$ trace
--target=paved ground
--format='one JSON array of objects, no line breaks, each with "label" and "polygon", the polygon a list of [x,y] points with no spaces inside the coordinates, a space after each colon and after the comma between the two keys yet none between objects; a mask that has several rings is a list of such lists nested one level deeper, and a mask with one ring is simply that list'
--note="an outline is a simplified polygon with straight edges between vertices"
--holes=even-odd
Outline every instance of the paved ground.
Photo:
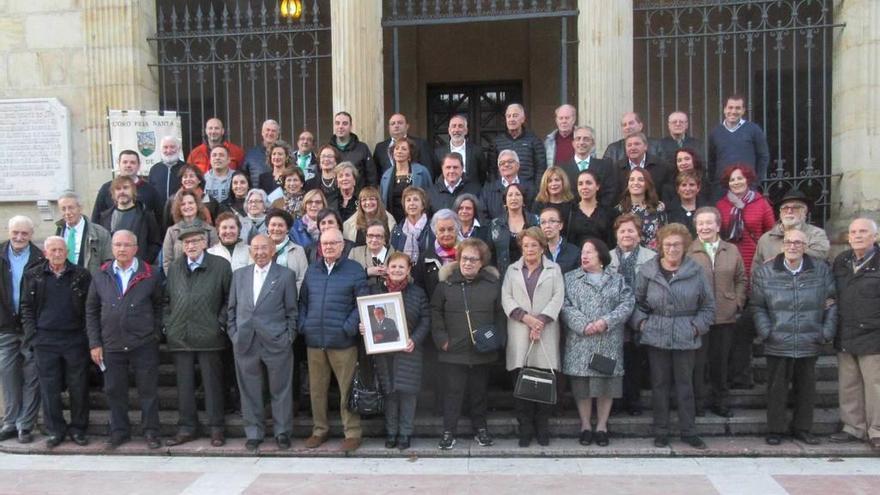
[{"label": "paved ground", "polygon": [[340,495],[373,493],[528,494],[651,494],[666,495],[739,494],[758,495],[795,494],[838,495],[875,494],[880,484],[880,458],[620,458],[390,458],[218,458],[162,456],[30,455],[0,454],[0,494],[114,495],[229,494],[327,494]]}]

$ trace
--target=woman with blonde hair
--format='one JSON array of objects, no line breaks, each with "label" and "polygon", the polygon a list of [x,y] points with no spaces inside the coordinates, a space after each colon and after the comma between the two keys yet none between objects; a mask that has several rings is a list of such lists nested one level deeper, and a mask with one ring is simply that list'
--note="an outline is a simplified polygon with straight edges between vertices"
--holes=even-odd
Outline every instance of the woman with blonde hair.
[{"label": "woman with blonde hair", "polygon": [[358,195],[357,210],[351,217],[344,221],[343,228],[343,237],[348,240],[354,242],[355,246],[361,246],[366,244],[366,239],[365,235],[368,224],[373,220],[378,220],[386,224],[390,233],[394,229],[396,222],[393,217],[388,213],[382,200],[378,189],[373,186],[367,186],[362,189]]},{"label": "woman with blonde hair", "polygon": [[547,169],[544,173],[541,180],[538,193],[532,205],[532,211],[538,213],[542,211],[547,207],[555,207],[560,213],[563,224],[562,236],[566,238],[568,231],[570,217],[575,198],[573,194],[568,175],[562,168],[553,166]]}]

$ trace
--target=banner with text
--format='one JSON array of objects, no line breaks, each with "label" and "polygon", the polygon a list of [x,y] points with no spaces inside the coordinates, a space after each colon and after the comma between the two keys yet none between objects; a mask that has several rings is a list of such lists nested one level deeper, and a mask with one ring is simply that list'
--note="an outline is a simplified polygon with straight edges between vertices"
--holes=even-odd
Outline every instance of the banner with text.
[{"label": "banner with text", "polygon": [[[180,117],[176,112],[170,111],[161,112],[157,111],[131,110],[108,110],[108,122],[110,131],[111,151],[114,172],[118,171],[118,158],[121,151],[128,149],[136,151],[140,156],[141,160],[140,175],[146,176],[153,165],[162,162],[161,143],[162,139],[167,136],[174,136],[180,144],[182,134]],[[183,159],[182,149],[178,153],[179,159]]]}]

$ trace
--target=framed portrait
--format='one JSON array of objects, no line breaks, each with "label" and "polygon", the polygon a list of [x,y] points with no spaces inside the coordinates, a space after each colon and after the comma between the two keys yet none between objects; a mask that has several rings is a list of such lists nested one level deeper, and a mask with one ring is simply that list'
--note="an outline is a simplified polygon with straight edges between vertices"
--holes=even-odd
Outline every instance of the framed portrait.
[{"label": "framed portrait", "polygon": [[358,297],[357,301],[360,318],[365,328],[365,332],[363,336],[367,355],[401,351],[406,348],[409,337],[405,315],[402,294],[398,292]]}]

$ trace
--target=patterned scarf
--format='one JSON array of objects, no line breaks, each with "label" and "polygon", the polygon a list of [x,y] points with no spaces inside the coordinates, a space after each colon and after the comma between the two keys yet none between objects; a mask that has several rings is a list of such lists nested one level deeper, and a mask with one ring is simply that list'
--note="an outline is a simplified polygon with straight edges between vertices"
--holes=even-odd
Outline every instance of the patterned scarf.
[{"label": "patterned scarf", "polygon": [[743,217],[743,211],[746,206],[757,199],[757,195],[755,191],[749,190],[741,199],[729,190],[727,194],[727,199],[731,202],[732,206],[730,210],[730,222],[728,227],[723,234],[725,240],[734,243],[740,242],[745,231],[745,227]]},{"label": "patterned scarf", "polygon": [[306,227],[308,233],[314,242],[317,242],[320,234],[318,222],[312,219],[305,214],[302,218],[303,223]]},{"label": "patterned scarf", "polygon": [[634,287],[636,272],[636,261],[638,257],[640,247],[636,245],[635,249],[626,257],[620,247],[615,248],[616,253],[619,261],[618,273],[622,275],[626,283],[630,288]]},{"label": "patterned scarf", "polygon": [[440,245],[439,242],[435,240],[435,252],[438,257],[443,265],[445,265],[451,262],[455,261],[456,253],[456,249],[454,245],[449,248],[445,248]]},{"label": "patterned scarf", "polygon": [[402,230],[406,238],[403,250],[403,252],[410,256],[411,261],[414,263],[419,259],[420,250],[418,240],[423,230],[427,224],[427,216],[423,213],[419,219],[415,224],[410,223],[410,219],[404,219]]},{"label": "patterned scarf", "polygon": [[384,283],[388,292],[402,292],[407,286],[409,282],[407,279],[399,282],[393,282],[390,278],[386,276],[384,280]]}]

